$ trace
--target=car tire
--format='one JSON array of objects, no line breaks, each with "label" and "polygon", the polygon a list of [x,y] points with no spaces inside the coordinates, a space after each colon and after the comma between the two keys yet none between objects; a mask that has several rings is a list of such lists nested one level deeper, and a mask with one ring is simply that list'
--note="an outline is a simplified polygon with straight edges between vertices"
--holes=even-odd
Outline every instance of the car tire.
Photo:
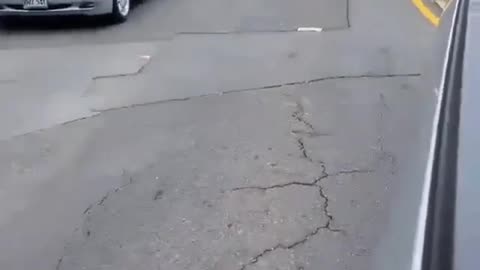
[{"label": "car tire", "polygon": [[113,6],[111,16],[110,14],[110,19],[115,23],[121,23],[126,21],[130,12],[131,4],[131,0],[112,0],[113,2]]}]

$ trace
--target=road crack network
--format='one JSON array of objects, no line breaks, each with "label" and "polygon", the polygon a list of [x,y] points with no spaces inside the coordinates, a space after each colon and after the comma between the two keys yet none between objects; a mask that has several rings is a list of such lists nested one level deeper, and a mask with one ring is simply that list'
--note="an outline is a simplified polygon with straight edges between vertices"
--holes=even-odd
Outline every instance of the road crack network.
[{"label": "road crack network", "polygon": [[271,248],[263,250],[262,252],[253,257],[252,258],[248,263],[242,265],[240,269],[241,270],[245,270],[250,266],[255,264],[263,257],[279,249],[290,250],[295,248],[306,243],[308,240],[318,234],[320,231],[325,229],[330,231],[339,232],[344,232],[340,230],[332,230],[330,229],[326,226],[321,226],[316,228],[311,232],[306,235],[301,239],[289,245],[278,244],[275,246]]},{"label": "road crack network", "polygon": [[370,173],[374,171],[370,170],[366,170],[356,169],[340,171],[333,174],[328,174],[325,165],[322,164],[323,171],[321,176],[316,178],[311,182],[300,182],[296,181],[270,186],[253,186],[241,187],[232,189],[232,192],[247,190],[258,190],[265,191],[283,188],[287,188],[293,186],[305,186],[318,188],[319,195],[324,201],[322,208],[323,212],[327,219],[327,221],[324,225],[316,227],[314,230],[307,234],[299,240],[291,244],[287,245],[280,243],[270,248],[264,250],[250,259],[249,262],[242,265],[240,270],[244,270],[248,267],[255,264],[263,257],[278,249],[291,250],[303,244],[323,230],[335,233],[345,233],[345,230],[333,227],[334,219],[334,215],[329,211],[330,199],[325,191],[325,187],[321,185],[322,180],[335,176],[356,174],[363,173]]},{"label": "road crack network", "polygon": [[313,160],[310,156],[304,142],[303,135],[311,135],[316,133],[315,129],[312,123],[309,122],[306,118],[305,111],[304,107],[301,102],[296,102],[296,107],[294,111],[291,115],[292,118],[299,123],[305,128],[301,130],[303,132],[299,132],[300,130],[292,130],[292,132],[296,138],[297,145],[301,153],[303,158],[308,160],[309,162],[313,162]]},{"label": "road crack network", "polygon": [[303,105],[299,102],[297,102],[296,105],[296,109],[292,114],[292,118],[306,126],[306,127],[311,133],[315,132],[314,126],[306,119],[305,118],[305,111]]},{"label": "road crack network", "polygon": [[[322,226],[319,226],[299,240],[291,244],[287,245],[280,243],[270,248],[266,249],[254,256],[246,263],[241,266],[240,270],[245,270],[250,266],[255,264],[263,257],[279,249],[289,250],[306,243],[310,239],[316,235],[322,230],[326,230],[330,232],[339,233],[345,233],[344,230],[334,227],[334,216],[330,209],[330,199],[321,181],[330,177],[363,173],[370,173],[374,170],[366,169],[359,169],[343,170],[332,174],[328,174],[326,166],[323,162],[318,162],[322,168],[322,174],[310,182],[293,181],[285,183],[268,186],[252,186],[240,187],[232,189],[233,192],[248,190],[260,190],[265,192],[267,191],[295,186],[300,186],[317,188],[321,199],[323,199],[322,210],[327,220]],[[310,156],[302,135],[309,135],[317,133],[312,123],[307,120],[305,110],[303,106],[300,102],[297,102],[295,110],[291,115],[291,117],[305,128],[300,131],[296,130],[291,133],[295,135],[298,147],[304,159],[311,163],[314,163],[314,159]]]},{"label": "road crack network", "polygon": [[297,144],[302,154],[302,157],[308,160],[308,161],[313,162],[313,160],[309,155],[304,142],[303,138],[297,138]]}]

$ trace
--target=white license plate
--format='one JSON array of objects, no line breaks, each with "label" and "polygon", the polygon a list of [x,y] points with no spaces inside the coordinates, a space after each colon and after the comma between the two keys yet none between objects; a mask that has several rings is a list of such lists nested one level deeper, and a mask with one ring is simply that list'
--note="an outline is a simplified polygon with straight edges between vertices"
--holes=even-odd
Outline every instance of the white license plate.
[{"label": "white license plate", "polygon": [[48,8],[48,5],[47,0],[24,0],[24,9],[44,9]]}]

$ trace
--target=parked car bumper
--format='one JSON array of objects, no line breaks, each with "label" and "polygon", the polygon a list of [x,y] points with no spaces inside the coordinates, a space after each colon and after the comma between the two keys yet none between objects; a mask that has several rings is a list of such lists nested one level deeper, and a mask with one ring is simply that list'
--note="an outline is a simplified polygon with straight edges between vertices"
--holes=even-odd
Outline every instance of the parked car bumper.
[{"label": "parked car bumper", "polygon": [[44,16],[67,15],[98,15],[112,13],[112,1],[108,0],[52,0],[48,1],[48,9],[23,9],[23,0],[0,0],[0,16]]}]

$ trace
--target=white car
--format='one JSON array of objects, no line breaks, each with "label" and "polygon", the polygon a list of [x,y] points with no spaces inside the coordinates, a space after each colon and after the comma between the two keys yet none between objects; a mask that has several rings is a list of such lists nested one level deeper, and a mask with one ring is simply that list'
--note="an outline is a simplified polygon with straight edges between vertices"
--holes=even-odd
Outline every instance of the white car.
[{"label": "white car", "polygon": [[130,0],[0,0],[0,16],[42,16],[65,15],[109,15],[115,22],[122,22],[126,20],[130,11]]}]

